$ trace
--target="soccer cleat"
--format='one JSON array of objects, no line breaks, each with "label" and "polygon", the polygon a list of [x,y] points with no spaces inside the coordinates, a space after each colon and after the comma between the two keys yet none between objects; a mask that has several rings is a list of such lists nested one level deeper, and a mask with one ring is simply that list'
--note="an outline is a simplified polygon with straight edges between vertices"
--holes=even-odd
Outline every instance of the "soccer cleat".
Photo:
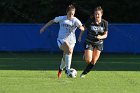
[{"label": "soccer cleat", "polygon": [[60,68],[58,71],[58,78],[61,78],[62,74],[62,70]]},{"label": "soccer cleat", "polygon": [[80,78],[85,78],[86,75],[82,74],[81,73]]}]

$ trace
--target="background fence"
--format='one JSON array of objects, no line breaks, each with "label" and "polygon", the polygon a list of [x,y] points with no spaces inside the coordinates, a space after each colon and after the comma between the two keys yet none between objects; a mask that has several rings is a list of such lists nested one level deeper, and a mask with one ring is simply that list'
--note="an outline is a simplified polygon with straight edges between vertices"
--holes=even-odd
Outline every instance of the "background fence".
[{"label": "background fence", "polygon": [[[58,52],[60,51],[57,45],[57,42],[56,42],[59,26],[58,24],[55,24],[51,26],[42,34],[39,33],[40,28],[44,25],[42,24],[0,24],[0,51],[13,51],[17,52],[26,51],[43,51],[54,52]],[[140,32],[140,24],[109,24],[109,33],[108,37],[105,41],[104,44],[104,51],[102,52],[109,53],[140,53],[140,47],[139,49],[140,43],[140,36],[139,38]],[[75,48],[75,52],[82,52],[83,50],[83,44],[86,34],[85,32],[84,35],[82,42],[80,43],[77,42]],[[80,31],[78,29],[76,32],[76,33],[77,38]]]}]

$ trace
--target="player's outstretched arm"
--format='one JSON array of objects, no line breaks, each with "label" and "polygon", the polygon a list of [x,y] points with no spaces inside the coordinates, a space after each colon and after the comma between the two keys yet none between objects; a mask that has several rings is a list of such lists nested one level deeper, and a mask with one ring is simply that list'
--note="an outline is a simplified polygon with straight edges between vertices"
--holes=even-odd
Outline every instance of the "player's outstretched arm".
[{"label": "player's outstretched arm", "polygon": [[54,22],[54,20],[51,20],[43,26],[40,30],[40,34],[44,32],[46,28],[53,24]]},{"label": "player's outstretched arm", "polygon": [[79,35],[78,41],[81,42],[83,33],[85,32],[83,31],[81,31]]},{"label": "player's outstretched arm", "polygon": [[86,29],[82,26],[79,27],[79,28],[81,31],[79,35],[78,41],[81,42],[82,36],[85,30]]}]

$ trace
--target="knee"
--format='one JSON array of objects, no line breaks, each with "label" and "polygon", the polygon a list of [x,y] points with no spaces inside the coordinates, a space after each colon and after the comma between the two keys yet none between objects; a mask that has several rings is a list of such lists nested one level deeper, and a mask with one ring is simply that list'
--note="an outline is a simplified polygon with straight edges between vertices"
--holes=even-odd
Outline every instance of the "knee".
[{"label": "knee", "polygon": [[95,65],[98,59],[92,59],[91,63]]},{"label": "knee", "polygon": [[88,65],[92,60],[91,59],[93,58],[85,57],[85,60]]},{"label": "knee", "polygon": [[71,48],[68,49],[64,52],[69,55],[71,55],[73,53],[73,49],[69,49]]}]

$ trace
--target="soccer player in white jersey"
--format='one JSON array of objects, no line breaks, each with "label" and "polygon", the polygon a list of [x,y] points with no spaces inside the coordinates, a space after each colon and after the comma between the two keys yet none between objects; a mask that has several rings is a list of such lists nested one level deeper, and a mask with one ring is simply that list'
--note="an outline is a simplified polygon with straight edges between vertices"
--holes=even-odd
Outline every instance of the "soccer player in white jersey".
[{"label": "soccer player in white jersey", "polygon": [[53,24],[54,23],[59,23],[60,25],[60,27],[58,35],[57,41],[59,48],[63,51],[63,55],[60,66],[58,72],[58,78],[60,78],[62,74],[62,70],[66,67],[66,73],[67,75],[68,71],[70,71],[72,57],[73,51],[76,41],[75,30],[76,32],[77,27],[82,31],[84,31],[84,27],[83,27],[81,22],[80,21],[80,20],[75,17],[74,16],[76,10],[74,6],[72,5],[70,5],[68,6],[66,11],[67,15],[56,17],[54,18],[56,19],[51,20],[47,23],[41,28],[40,33],[43,33],[47,27]]}]

